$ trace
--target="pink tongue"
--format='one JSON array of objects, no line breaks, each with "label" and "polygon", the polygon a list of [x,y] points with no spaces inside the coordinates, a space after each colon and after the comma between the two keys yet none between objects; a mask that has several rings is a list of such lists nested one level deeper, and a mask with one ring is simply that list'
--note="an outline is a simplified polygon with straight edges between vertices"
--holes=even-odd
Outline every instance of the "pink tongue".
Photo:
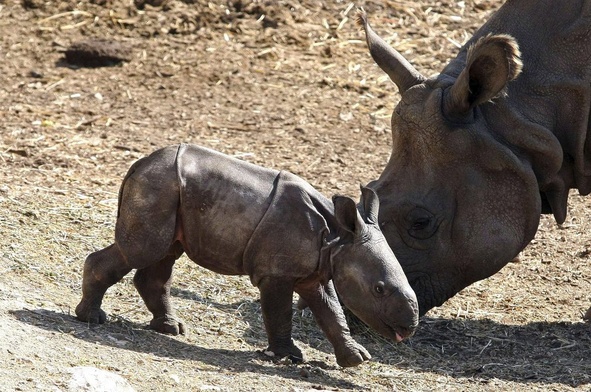
[{"label": "pink tongue", "polygon": [[402,341],[404,339],[397,331],[396,334],[396,342],[398,342],[398,343]]}]

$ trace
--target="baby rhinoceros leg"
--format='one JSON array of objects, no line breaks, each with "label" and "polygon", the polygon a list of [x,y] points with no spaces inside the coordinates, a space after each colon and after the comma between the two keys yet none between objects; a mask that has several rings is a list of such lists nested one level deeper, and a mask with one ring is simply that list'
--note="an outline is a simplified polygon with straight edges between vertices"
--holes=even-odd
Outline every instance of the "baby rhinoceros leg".
[{"label": "baby rhinoceros leg", "polygon": [[269,345],[266,351],[267,354],[279,358],[287,357],[293,362],[298,363],[303,361],[303,355],[301,351],[294,343],[291,336],[292,328],[292,315],[293,283],[293,279],[283,279],[275,277],[264,277],[258,285],[260,293],[261,308]]},{"label": "baby rhinoceros leg", "polygon": [[134,277],[134,284],[138,292],[144,301],[149,311],[153,314],[153,318],[150,324],[150,328],[161,333],[176,335],[185,333],[185,328],[183,323],[176,319],[175,313],[170,301],[170,291],[172,280],[172,273],[175,262],[183,252],[179,244],[175,249],[171,249],[171,254],[167,255],[164,259],[143,269],[138,269]]},{"label": "baby rhinoceros leg", "polygon": [[338,364],[343,367],[350,367],[355,366],[367,360],[371,359],[371,356],[365,348],[359,344],[351,337],[344,313],[337,297],[332,281],[327,284],[323,285],[317,282],[313,282],[299,285],[295,289],[305,304],[309,306],[317,322],[335,349],[335,354]]},{"label": "baby rhinoceros leg", "polygon": [[75,312],[80,320],[91,322],[104,322],[106,318],[105,314],[100,308],[105,291],[133,269],[139,270],[133,281],[154,317],[150,326],[161,332],[176,333],[181,332],[183,326],[175,321],[172,309],[169,302],[171,273],[174,262],[182,253],[182,246],[175,241],[177,233],[177,212],[179,204],[179,186],[174,163],[176,158],[176,149],[163,149],[146,158],[140,159],[130,169],[121,186],[118,214],[115,230],[115,244],[92,254],[86,260],[83,277],[83,297]]},{"label": "baby rhinoceros leg", "polygon": [[82,300],[76,307],[75,312],[79,320],[96,324],[106,322],[106,314],[101,308],[102,301],[107,289],[122,279],[132,269],[125,264],[124,257],[115,243],[88,256],[85,262],[84,267],[82,289]]}]

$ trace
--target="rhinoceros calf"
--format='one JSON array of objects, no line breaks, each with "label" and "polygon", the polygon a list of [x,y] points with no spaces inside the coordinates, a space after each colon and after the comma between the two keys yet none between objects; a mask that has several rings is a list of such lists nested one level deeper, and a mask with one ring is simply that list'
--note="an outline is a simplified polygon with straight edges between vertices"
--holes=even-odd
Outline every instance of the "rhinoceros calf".
[{"label": "rhinoceros calf", "polygon": [[441,304],[471,283],[492,276],[517,255],[535,236],[541,213],[552,213],[560,224],[566,219],[568,190],[576,187],[582,195],[591,193],[591,0],[508,0],[474,35],[438,75],[426,79],[371,29],[364,14],[360,16],[372,57],[399,88],[401,98],[392,115],[392,151],[389,162],[378,179],[370,184],[380,198],[380,228],[400,262],[417,296],[421,314]]},{"label": "rhinoceros calf", "polygon": [[135,163],[130,169],[121,186],[114,244],[89,255],[84,266],[82,299],[76,310],[78,319],[93,323],[105,323],[106,315],[100,308],[105,291],[133,269],[137,269],[134,284],[153,316],[150,327],[160,332],[175,334],[184,332],[184,326],[176,318],[170,302],[171,273],[175,261],[184,252],[196,263],[215,272],[231,275],[247,274],[260,291],[262,312],[269,343],[268,351],[279,357],[289,356],[294,361],[303,360],[302,352],[292,342],[292,298],[294,290],[305,301],[334,348],[338,364],[342,366],[354,366],[370,358],[369,353],[351,337],[334,287],[345,305],[358,317],[384,336],[400,341],[412,334],[418,324],[418,303],[402,270],[376,224],[379,205],[377,196],[369,188],[363,188],[359,212],[352,198],[335,196],[332,203],[300,178],[287,172],[266,169],[202,147],[182,144],[161,149]]}]

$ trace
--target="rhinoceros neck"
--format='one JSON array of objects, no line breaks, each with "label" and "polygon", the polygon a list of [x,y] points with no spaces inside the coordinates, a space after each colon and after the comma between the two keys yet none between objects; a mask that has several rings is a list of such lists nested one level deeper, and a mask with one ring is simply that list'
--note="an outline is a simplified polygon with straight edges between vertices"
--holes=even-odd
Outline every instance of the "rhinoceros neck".
[{"label": "rhinoceros neck", "polygon": [[270,202],[252,235],[244,251],[242,261],[244,271],[250,275],[252,284],[257,285],[261,278],[265,276],[278,274],[287,275],[297,279],[304,279],[312,276],[316,277],[322,273],[331,272],[326,267],[326,238],[331,236],[329,226],[335,217],[332,211],[332,203],[301,178],[288,172],[282,171],[276,177]]},{"label": "rhinoceros neck", "polygon": [[[538,181],[543,199],[549,199],[557,219],[564,217],[569,188],[577,188],[581,194],[591,194],[591,138],[587,138],[591,133],[591,30],[589,23],[591,16],[591,0],[575,0],[567,2],[549,0],[509,1],[464,45],[457,58],[448,64],[442,73],[456,78],[464,65],[466,49],[474,42],[487,34],[509,34],[516,39],[520,47],[523,70],[516,80],[509,83],[506,96],[480,106],[488,127],[497,139],[513,150],[532,167]],[[552,23],[548,24],[548,7],[553,8]],[[523,15],[527,15],[527,23],[523,23]]]},{"label": "rhinoceros neck", "polygon": [[330,200],[312,188],[312,192],[309,193],[310,198],[316,210],[324,218],[328,230],[325,233],[319,252],[320,256],[319,263],[318,272],[321,277],[321,280],[325,283],[332,278],[333,266],[330,264],[332,259],[331,254],[334,249],[338,241],[337,227],[338,223],[334,214],[334,206],[331,200]]}]

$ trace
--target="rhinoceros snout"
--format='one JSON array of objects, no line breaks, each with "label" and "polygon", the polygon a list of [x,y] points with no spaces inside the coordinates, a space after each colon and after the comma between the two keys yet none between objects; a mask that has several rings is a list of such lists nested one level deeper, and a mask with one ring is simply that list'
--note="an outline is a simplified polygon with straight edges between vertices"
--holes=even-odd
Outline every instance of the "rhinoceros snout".
[{"label": "rhinoceros snout", "polygon": [[399,342],[413,335],[418,327],[419,321],[419,313],[418,302],[413,290],[411,290],[405,293],[401,293],[401,297],[399,299],[401,306],[396,310],[398,322],[396,328],[394,328],[396,333],[396,341]]}]

